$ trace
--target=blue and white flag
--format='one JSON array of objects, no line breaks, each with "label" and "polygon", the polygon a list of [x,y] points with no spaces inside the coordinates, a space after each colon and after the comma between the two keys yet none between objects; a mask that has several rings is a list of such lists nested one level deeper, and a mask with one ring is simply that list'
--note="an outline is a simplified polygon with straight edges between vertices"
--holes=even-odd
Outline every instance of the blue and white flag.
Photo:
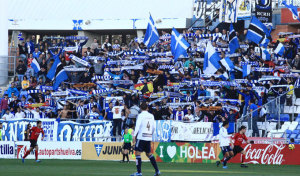
[{"label": "blue and white flag", "polygon": [[175,63],[179,57],[180,56],[182,55],[187,56],[187,50],[190,45],[178,31],[177,31],[174,27],[172,31],[171,42],[171,51],[174,58]]},{"label": "blue and white flag", "polygon": [[297,7],[292,4],[290,4],[288,5],[285,0],[281,2],[283,3],[282,4],[286,6],[292,13],[295,17],[296,16],[297,19],[300,23],[300,17],[298,13]]},{"label": "blue and white flag", "polygon": [[211,43],[212,42],[208,42],[205,54],[204,61],[203,70],[204,74],[213,74],[220,68],[220,64],[218,63],[221,59],[219,55],[215,50]]},{"label": "blue and white flag", "polygon": [[54,80],[55,75],[57,66],[60,62],[60,59],[58,58],[56,58],[47,75],[47,76],[50,80]]},{"label": "blue and white flag", "polygon": [[22,39],[22,35],[21,31],[18,35],[18,39],[21,41],[25,39],[23,37]]},{"label": "blue and white flag", "polygon": [[256,44],[260,44],[265,38],[265,37],[268,32],[268,30],[265,25],[258,20],[255,16],[253,16],[247,33],[246,38],[251,41],[255,42]]},{"label": "blue and white flag", "polygon": [[152,46],[155,42],[159,40],[159,35],[153,19],[150,13],[149,21],[146,32],[144,39],[144,43],[148,48]]},{"label": "blue and white flag", "polygon": [[243,78],[247,76],[251,73],[251,65],[243,65]]},{"label": "blue and white flag", "polygon": [[233,27],[233,24],[230,25],[229,41],[230,54],[236,53],[234,52],[239,48],[240,48],[238,39],[236,35],[236,33]]},{"label": "blue and white flag", "polygon": [[36,59],[35,58],[32,60],[31,66],[34,70],[36,74],[37,73],[40,71],[40,66]]},{"label": "blue and white flag", "polygon": [[230,58],[228,57],[225,58],[221,60],[220,59],[221,64],[225,67],[227,71],[230,71],[234,69],[234,65]]},{"label": "blue and white flag", "polygon": [[274,51],[274,53],[280,56],[282,56],[284,53],[284,49],[285,51],[284,45],[281,43],[280,42]]},{"label": "blue and white flag", "polygon": [[58,62],[55,72],[55,78],[54,82],[53,87],[54,90],[58,90],[57,89],[61,83],[62,82],[68,79],[67,73],[66,72],[63,67],[63,66],[59,60],[59,64]]},{"label": "blue and white flag", "polygon": [[225,72],[223,74],[218,77],[220,78],[224,81],[228,80],[229,78],[228,74],[229,73]]},{"label": "blue and white flag", "polygon": [[271,60],[271,56],[268,50],[264,48],[262,48],[262,50],[261,55],[263,60],[266,61],[270,61]]}]

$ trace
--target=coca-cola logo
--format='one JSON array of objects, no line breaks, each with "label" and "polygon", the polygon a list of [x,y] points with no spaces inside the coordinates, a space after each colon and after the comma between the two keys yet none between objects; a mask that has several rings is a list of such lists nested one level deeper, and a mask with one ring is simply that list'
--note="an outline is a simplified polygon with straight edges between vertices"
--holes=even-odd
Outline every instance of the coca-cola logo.
[{"label": "coca-cola logo", "polygon": [[285,145],[276,145],[272,144],[268,145],[264,148],[258,148],[258,145],[254,145],[248,144],[245,148],[244,150],[246,151],[245,160],[251,160],[247,162],[252,163],[259,164],[257,163],[264,164],[274,164],[281,165],[283,161],[283,154],[281,154],[281,152],[285,147]]}]

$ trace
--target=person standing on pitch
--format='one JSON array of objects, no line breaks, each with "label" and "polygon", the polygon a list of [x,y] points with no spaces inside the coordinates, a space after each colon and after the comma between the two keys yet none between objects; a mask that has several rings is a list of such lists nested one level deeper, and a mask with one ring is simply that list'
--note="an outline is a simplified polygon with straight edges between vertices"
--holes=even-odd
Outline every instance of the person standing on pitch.
[{"label": "person standing on pitch", "polygon": [[[224,157],[223,166],[224,169],[227,169],[227,163],[234,155],[233,151],[230,145],[231,141],[231,135],[228,135],[227,128],[228,130],[229,124],[226,120],[225,122],[223,122],[222,128],[220,130],[219,135],[219,139],[220,147],[222,151]],[[219,166],[220,162],[221,161],[217,161],[217,166]]]},{"label": "person standing on pitch", "polygon": [[120,162],[125,162],[125,156],[127,159],[128,164],[129,162],[129,158],[128,154],[131,148],[132,136],[128,131],[128,128],[126,128],[124,134],[125,132],[124,137],[124,142],[122,152],[123,156],[123,160]]},{"label": "person standing on pitch", "polygon": [[144,101],[141,105],[141,108],[142,112],[138,115],[135,129],[133,137],[133,143],[135,143],[136,159],[137,173],[132,174],[131,176],[142,176],[141,167],[142,164],[141,155],[142,152],[146,152],[146,154],[155,170],[155,175],[153,176],[157,176],[161,175],[159,170],[155,159],[151,152],[151,146],[152,136],[155,130],[156,126],[155,122],[154,117],[151,113],[148,112],[148,107],[147,105]]},{"label": "person standing on pitch", "polygon": [[43,140],[45,135],[44,136],[44,132],[41,126],[42,126],[42,122],[41,121],[37,121],[37,125],[36,127],[32,127],[30,130],[30,148],[25,154],[22,158],[22,162],[24,163],[25,162],[25,158],[29,155],[31,151],[33,151],[34,148],[35,150],[35,158],[36,162],[40,162],[40,160],[38,160],[38,148],[37,141],[40,134],[42,133],[42,137],[41,140]]},{"label": "person standing on pitch", "polygon": [[242,155],[242,160],[241,167],[247,168],[248,166],[244,164],[246,152],[245,151],[241,146],[242,146],[242,143],[245,139],[246,143],[250,144],[249,143],[248,139],[245,134],[246,132],[246,128],[245,126],[241,126],[238,133],[235,134],[233,138],[234,140],[234,145],[233,152],[235,157],[238,153],[241,153]]}]

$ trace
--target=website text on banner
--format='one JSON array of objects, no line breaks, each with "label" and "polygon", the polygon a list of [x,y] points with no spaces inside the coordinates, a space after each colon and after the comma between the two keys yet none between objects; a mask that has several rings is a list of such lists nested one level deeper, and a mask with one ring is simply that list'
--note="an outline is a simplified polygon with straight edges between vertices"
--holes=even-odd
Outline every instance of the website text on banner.
[{"label": "website text on banner", "polygon": [[[154,142],[152,145],[152,150],[157,161],[160,162],[170,162],[193,163],[214,163],[219,160],[223,158],[223,155],[220,148],[218,143],[184,143],[180,142],[176,143],[163,143]],[[260,164],[265,164],[288,165],[300,165],[300,160],[294,156],[299,156],[300,152],[300,145],[295,145],[295,150],[290,150],[287,144],[272,145],[272,144],[250,144],[246,145],[242,145],[246,152],[245,162],[249,163]],[[236,163],[240,163],[240,153],[229,162]]]},{"label": "website text on banner", "polygon": [[[123,155],[122,154],[122,147],[123,143],[119,142],[115,142],[111,143],[107,142],[108,143],[90,142],[82,142],[82,159],[85,160],[118,160],[118,161],[122,160]],[[135,155],[132,149],[129,152],[129,160],[131,161],[135,161]],[[147,156],[143,153],[141,156],[143,161],[147,161],[149,160]]]},{"label": "website text on banner", "polygon": [[10,159],[15,158],[15,144],[14,142],[6,141],[0,141],[0,158],[8,158]]}]

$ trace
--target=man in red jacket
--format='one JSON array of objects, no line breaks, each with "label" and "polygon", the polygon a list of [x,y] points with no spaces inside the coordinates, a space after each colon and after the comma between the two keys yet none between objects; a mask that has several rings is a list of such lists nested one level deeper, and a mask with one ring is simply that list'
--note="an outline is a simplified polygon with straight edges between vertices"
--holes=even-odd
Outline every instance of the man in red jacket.
[{"label": "man in red jacket", "polygon": [[40,134],[41,132],[42,134],[42,139],[40,140],[43,140],[45,135],[44,136],[44,132],[41,126],[42,126],[42,122],[40,121],[38,121],[36,127],[32,127],[30,130],[30,148],[25,154],[22,159],[23,164],[25,160],[25,159],[35,147],[35,156],[36,162],[40,162],[40,160],[38,160],[38,148],[37,141]]},{"label": "man in red jacket", "polygon": [[5,94],[3,99],[1,100],[0,109],[1,117],[5,114],[6,110],[7,108],[8,110],[8,96],[9,95]]}]

